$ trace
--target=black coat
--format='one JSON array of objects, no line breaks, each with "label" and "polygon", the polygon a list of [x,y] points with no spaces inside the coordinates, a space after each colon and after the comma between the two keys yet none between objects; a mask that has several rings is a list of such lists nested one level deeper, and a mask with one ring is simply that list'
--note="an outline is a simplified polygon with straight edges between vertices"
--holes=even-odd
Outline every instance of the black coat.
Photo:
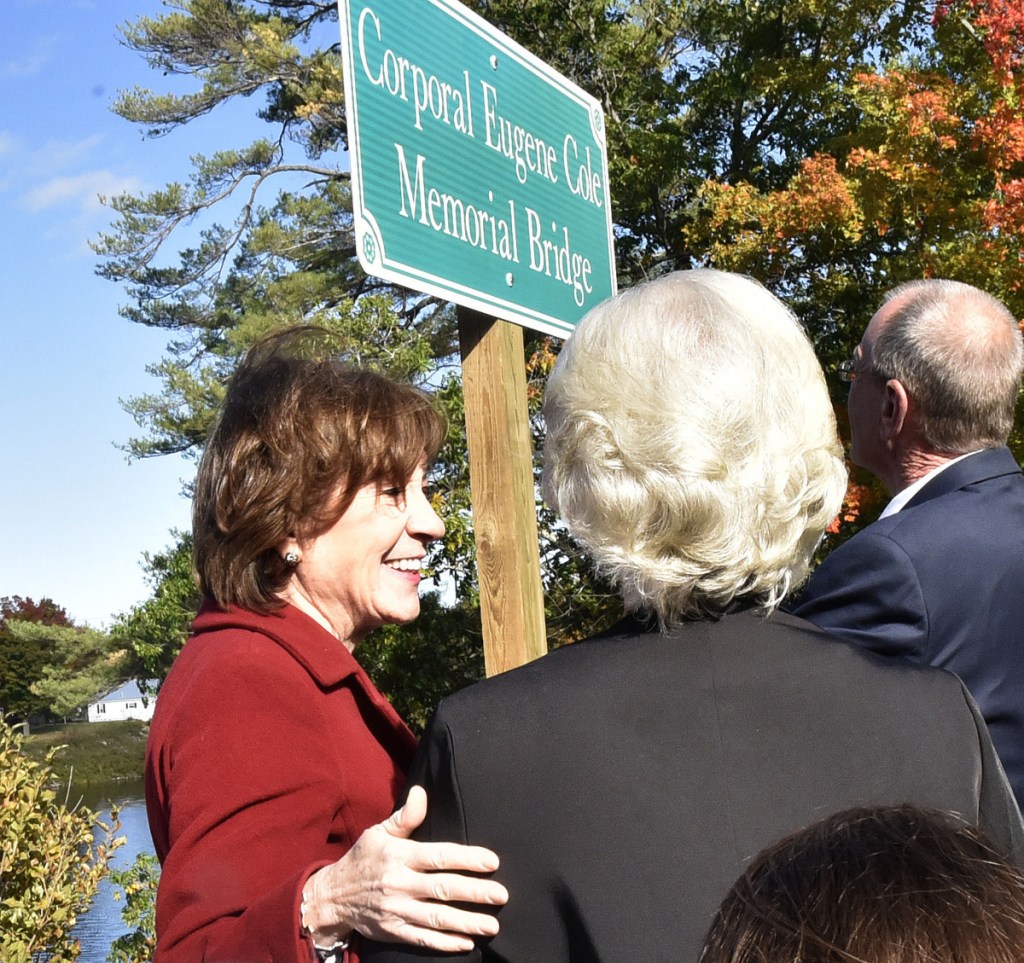
[{"label": "black coat", "polygon": [[[421,744],[409,779],[428,790],[428,819],[418,838],[474,843],[494,848],[502,862],[496,875],[511,892],[495,938],[462,959],[547,963],[695,961],[716,906],[751,857],[767,844],[825,815],[856,805],[914,803],[955,811],[989,830],[1000,848],[1024,864],[1024,827],[980,716],[959,680],[945,672],[895,664],[836,641],[795,617],[780,613],[767,620],[749,611],[686,624],[665,636],[628,620],[607,634],[568,647],[458,693],[442,702]],[[363,954],[364,963],[389,963],[435,957],[409,947],[373,945]]]}]

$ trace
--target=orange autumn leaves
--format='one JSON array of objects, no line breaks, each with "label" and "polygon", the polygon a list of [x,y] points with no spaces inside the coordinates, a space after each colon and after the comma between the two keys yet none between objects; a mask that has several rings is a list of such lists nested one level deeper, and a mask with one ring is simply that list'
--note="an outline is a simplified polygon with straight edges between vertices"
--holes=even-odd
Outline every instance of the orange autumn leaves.
[{"label": "orange autumn leaves", "polygon": [[907,274],[945,273],[1004,279],[1009,292],[1021,289],[1024,227],[1024,2],[1020,0],[964,0],[939,5],[935,18],[936,38],[944,29],[947,46],[968,47],[975,64],[968,76],[956,58],[946,67],[939,39],[931,65],[856,74],[853,97],[860,121],[856,131],[803,161],[784,189],[764,193],[748,184],[706,180],[698,194],[702,216],[684,227],[684,241],[691,250],[705,251],[711,264],[768,277],[784,276],[790,257],[827,264],[831,255],[862,244],[888,258],[918,259]]},{"label": "orange autumn leaves", "polygon": [[826,532],[831,535],[838,534],[846,528],[872,520],[882,508],[886,499],[884,492],[877,484],[868,485],[860,483],[851,479],[840,512],[826,528]]},{"label": "orange autumn leaves", "polygon": [[[697,200],[699,214],[682,227],[682,244],[699,262],[751,274],[808,311],[804,321],[829,360],[847,355],[885,288],[911,277],[952,276],[987,288],[1024,317],[1024,0],[957,0],[939,3],[932,24],[934,36],[898,66],[856,73],[848,97],[858,123],[795,164],[796,172],[784,186],[770,191],[742,182],[704,181]],[[870,519],[884,501],[884,492],[852,480],[846,503],[829,530],[842,536]]]},{"label": "orange autumn leaves", "polygon": [[801,162],[800,170],[785,190],[762,194],[746,182],[735,185],[709,180],[704,183],[698,196],[707,216],[687,229],[689,243],[706,250],[712,262],[722,267],[743,269],[748,261],[792,253],[793,248],[825,243],[841,238],[852,239],[861,231],[861,213],[847,181],[839,172],[834,157],[818,154]]}]

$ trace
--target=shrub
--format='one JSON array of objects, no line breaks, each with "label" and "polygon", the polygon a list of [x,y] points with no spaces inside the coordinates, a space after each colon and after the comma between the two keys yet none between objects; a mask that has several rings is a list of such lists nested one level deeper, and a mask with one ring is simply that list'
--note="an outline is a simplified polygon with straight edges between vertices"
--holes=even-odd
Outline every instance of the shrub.
[{"label": "shrub", "polygon": [[124,870],[111,871],[111,880],[120,890],[115,891],[115,898],[119,899],[123,893],[125,904],[122,911],[122,920],[132,928],[131,932],[118,937],[113,943],[107,958],[108,963],[148,963],[152,960],[156,945],[155,930],[155,897],[160,871],[156,855],[144,853],[137,856],[132,866]]},{"label": "shrub", "polygon": [[[69,934],[80,913],[87,909],[101,880],[107,875],[110,855],[124,840],[112,836],[117,827],[116,814],[112,826],[104,826],[89,809],[62,803],[53,787],[52,759],[58,748],[51,749],[42,763],[29,758],[22,750],[22,737],[0,720],[0,959],[7,963],[32,963],[43,958],[49,963],[67,963],[78,959],[80,947]],[[95,826],[104,832],[99,842],[94,837]]]}]

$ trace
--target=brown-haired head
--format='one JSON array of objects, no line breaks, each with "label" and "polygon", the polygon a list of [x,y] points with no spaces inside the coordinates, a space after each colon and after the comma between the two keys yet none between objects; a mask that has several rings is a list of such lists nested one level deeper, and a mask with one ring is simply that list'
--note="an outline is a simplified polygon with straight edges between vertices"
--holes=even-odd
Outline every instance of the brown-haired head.
[{"label": "brown-haired head", "polygon": [[371,483],[404,485],[419,465],[434,458],[444,439],[444,422],[428,396],[414,387],[333,359],[302,356],[317,328],[293,328],[267,336],[249,350],[229,382],[222,409],[210,435],[199,466],[193,506],[194,559],[203,594],[223,607],[232,605],[264,613],[280,606],[278,594],[288,580],[289,570],[276,549],[288,536],[313,537],[337,521],[360,488]]},{"label": "brown-haired head", "polygon": [[1019,963],[1024,945],[1024,875],[995,851],[980,833],[952,815],[904,806],[854,809],[834,815],[769,847],[758,855],[723,900],[707,937],[699,963]]}]

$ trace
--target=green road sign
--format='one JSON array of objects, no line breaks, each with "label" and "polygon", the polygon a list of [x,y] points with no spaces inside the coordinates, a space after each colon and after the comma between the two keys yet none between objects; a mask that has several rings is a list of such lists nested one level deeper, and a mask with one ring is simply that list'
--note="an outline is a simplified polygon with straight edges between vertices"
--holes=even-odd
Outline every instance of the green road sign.
[{"label": "green road sign", "polygon": [[339,0],[357,248],[362,266],[369,273],[550,334],[565,337],[584,313],[616,291],[603,114],[597,101],[455,0]]}]

